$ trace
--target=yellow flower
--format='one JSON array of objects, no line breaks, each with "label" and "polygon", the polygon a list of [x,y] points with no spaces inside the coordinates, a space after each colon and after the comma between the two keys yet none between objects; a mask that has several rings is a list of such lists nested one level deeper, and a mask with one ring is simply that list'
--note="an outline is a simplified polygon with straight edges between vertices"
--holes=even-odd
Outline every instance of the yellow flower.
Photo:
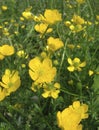
[{"label": "yellow flower", "polygon": [[50,51],[55,51],[59,49],[64,46],[63,42],[58,38],[49,37],[47,40],[47,45],[48,43],[47,49]]},{"label": "yellow flower", "polygon": [[54,65],[59,65],[59,64],[58,60],[55,60],[53,61]]},{"label": "yellow flower", "polygon": [[34,28],[35,28],[36,31],[42,34],[44,33],[48,33],[52,32],[53,29],[52,28],[48,28],[48,24],[40,23],[42,24],[36,24]]},{"label": "yellow flower", "polygon": [[25,19],[30,20],[34,18],[32,13],[29,11],[24,11],[22,14],[22,15]]},{"label": "yellow flower", "polygon": [[66,21],[65,24],[68,28],[71,24],[71,22],[70,21]]},{"label": "yellow flower", "polygon": [[96,15],[96,19],[99,20],[99,15]]},{"label": "yellow flower", "polygon": [[9,8],[8,7],[4,5],[1,7],[3,11],[5,11]]},{"label": "yellow flower", "polygon": [[41,95],[45,98],[51,97],[55,99],[57,98],[59,93],[60,93],[60,89],[59,91],[60,87],[60,84],[58,83],[53,84],[55,85],[51,84],[46,84],[48,85],[44,86],[44,93]]},{"label": "yellow flower", "polygon": [[28,58],[28,56],[24,50],[19,50],[17,53],[18,56],[22,58]]},{"label": "yellow flower", "polygon": [[75,0],[79,3],[77,4],[82,4],[86,1],[84,0]]},{"label": "yellow flower", "polygon": [[73,85],[74,81],[73,83],[73,80],[69,80],[68,83],[69,85]]},{"label": "yellow flower", "polygon": [[0,29],[2,29],[4,27],[0,25]]},{"label": "yellow flower", "polygon": [[75,101],[74,103],[73,101],[73,105],[71,105],[67,108],[65,108],[62,112],[58,111],[57,114],[58,126],[64,130],[82,130],[82,125],[80,123],[82,119],[88,118],[88,114],[85,113],[88,111],[88,106],[85,104],[80,104],[80,102],[79,101]]},{"label": "yellow flower", "polygon": [[3,30],[2,30],[4,35],[7,36],[9,36],[9,30],[7,28],[3,28]]},{"label": "yellow flower", "polygon": [[2,77],[2,82],[0,82],[0,84],[5,90],[6,88],[7,94],[5,95],[10,95],[10,93],[16,91],[19,87],[21,83],[21,81],[17,71],[13,70],[14,71],[10,71],[8,68],[7,70],[6,68],[5,73]]},{"label": "yellow flower", "polygon": [[94,74],[94,71],[91,70],[90,69],[88,73],[90,77],[91,76]]},{"label": "yellow flower", "polygon": [[2,101],[6,96],[6,90],[0,87],[0,101]]},{"label": "yellow flower", "polygon": [[[69,108],[65,108],[62,112],[58,111],[57,115],[58,125],[62,130],[82,130],[82,127],[80,123],[81,120],[80,115],[79,115],[74,112],[72,112]],[[80,128],[80,129],[77,128],[81,127]]]},{"label": "yellow flower", "polygon": [[68,58],[68,64],[69,62],[70,66],[66,68],[71,72],[75,71],[76,70],[81,71],[81,67],[85,67],[86,66],[86,62],[82,62],[82,64],[79,58],[74,58],[73,60],[70,58]]},{"label": "yellow flower", "polygon": [[0,46],[0,59],[2,60],[5,56],[9,56],[13,54],[14,54],[14,47],[9,45],[5,45],[7,44]]},{"label": "yellow flower", "polygon": [[23,68],[26,68],[26,64],[21,64],[22,69]]},{"label": "yellow flower", "polygon": [[56,68],[54,67],[52,67],[52,61],[48,58],[46,58],[41,61],[42,60],[38,57],[34,57],[36,58],[30,60],[29,65],[30,70],[29,68],[29,74],[32,79],[33,80],[37,83],[46,83],[44,82],[49,83],[54,80],[55,74],[56,76]]},{"label": "yellow flower", "polygon": [[85,23],[84,19],[82,18],[78,15],[74,15],[72,21],[73,22],[76,24],[79,24],[80,25]]},{"label": "yellow flower", "polygon": [[79,49],[82,47],[78,44],[76,47]]},{"label": "yellow flower", "polygon": [[67,47],[73,50],[75,47],[75,45],[73,44],[67,44]]},{"label": "yellow flower", "polygon": [[76,24],[78,25],[70,25],[70,27],[69,27],[72,32],[75,33],[79,32],[85,29],[84,28],[82,25]]},{"label": "yellow flower", "polygon": [[20,17],[20,20],[23,21],[24,21],[24,17]]},{"label": "yellow flower", "polygon": [[46,51],[45,53],[44,51],[40,54],[43,59],[47,57]]},{"label": "yellow flower", "polygon": [[6,22],[3,23],[6,25],[10,24],[6,21]]},{"label": "yellow flower", "polygon": [[39,16],[35,16],[35,14],[33,20],[37,22],[38,22],[42,21],[42,17],[44,17],[40,14]]},{"label": "yellow flower", "polygon": [[58,13],[60,12],[56,9],[52,10],[48,9],[46,9],[44,13],[44,16],[40,15],[40,19],[46,23],[49,24],[53,24],[59,21],[62,21],[61,13]]}]

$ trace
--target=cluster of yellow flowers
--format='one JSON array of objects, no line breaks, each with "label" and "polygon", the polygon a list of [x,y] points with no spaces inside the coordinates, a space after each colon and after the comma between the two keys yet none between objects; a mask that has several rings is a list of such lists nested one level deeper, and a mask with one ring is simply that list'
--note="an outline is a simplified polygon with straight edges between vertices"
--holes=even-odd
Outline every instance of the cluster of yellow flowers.
[{"label": "cluster of yellow flowers", "polygon": [[49,33],[53,31],[53,29],[48,26],[50,25],[51,27],[51,25],[56,23],[57,22],[61,21],[62,20],[61,15],[58,11],[59,10],[53,9],[55,10],[46,9],[44,13],[44,17],[41,13],[39,16],[34,16],[31,12],[30,10],[32,9],[27,9],[29,10],[25,10],[22,14],[22,16],[26,19],[31,20],[31,19],[39,23],[35,25],[34,29],[35,29],[38,33],[39,31],[41,38],[44,33]]},{"label": "cluster of yellow flowers", "polygon": [[[57,98],[60,91],[60,84],[54,80],[57,72],[56,67],[53,67],[53,66],[50,54],[51,56],[53,53],[54,52],[58,50],[64,46],[64,44],[60,38],[51,37],[51,36],[47,39],[45,49],[46,52],[42,52],[41,57],[39,56],[34,58],[29,61],[29,74],[31,78],[33,81],[31,89],[34,91],[37,91],[37,89],[43,89],[42,97],[43,96],[45,98],[50,97]],[[26,11],[22,13],[23,17],[30,20],[31,19],[37,22],[38,22],[34,27],[35,30],[39,33],[40,33],[40,35],[41,39],[43,35],[47,33],[49,33],[53,31],[53,28],[51,28],[51,25],[55,24],[55,23],[60,21],[62,20],[61,15],[58,11],[59,10],[53,9],[55,10],[46,9],[44,13],[44,17],[41,13],[39,16],[34,16],[32,15],[30,10]]]},{"label": "cluster of yellow flowers", "polygon": [[[62,35],[55,34],[54,29],[57,26],[52,26],[60,22],[64,27],[65,28],[67,27],[71,34],[75,35],[75,33],[78,33],[85,30],[86,29],[86,25],[90,25],[93,24],[89,21],[87,21],[79,15],[73,14],[72,18],[71,19],[66,21],[62,23],[62,14],[56,9],[46,9],[43,14],[38,14],[40,15],[36,16],[31,12],[32,7],[30,7],[23,11],[20,18],[21,22],[26,20],[27,21],[32,21],[34,26],[33,25],[34,32],[41,43],[42,44],[43,42],[43,45],[41,45],[43,49],[42,49],[37,53],[38,55],[32,54],[32,52],[28,52],[32,49],[31,48],[27,49],[27,53],[23,48],[26,48],[22,45],[15,45],[18,50],[15,58],[28,60],[27,61],[28,65],[28,73],[32,81],[31,88],[32,91],[35,92],[40,91],[42,96],[42,97],[46,98],[51,97],[55,99],[59,96],[61,89],[61,83],[59,83],[57,74],[58,70],[56,66],[58,63],[57,58],[55,62],[54,61],[56,57],[60,58],[59,55],[61,55],[61,48],[63,48],[61,59],[59,59],[61,63],[59,67],[61,68],[61,64],[66,61],[66,69],[69,73],[77,71],[80,73],[83,69],[86,66],[87,62],[86,60],[82,61],[79,56],[71,54],[71,55],[67,54],[65,55],[67,47],[71,49],[72,51],[75,47],[80,48],[82,47],[80,45],[68,44],[68,40],[72,41],[70,40],[72,39],[66,40],[65,35],[62,38]],[[79,101],[75,101],[74,103],[67,108],[65,108],[62,112],[58,111],[57,115],[58,125],[62,130],[81,130],[83,129],[83,125],[81,123],[82,120],[88,118],[88,105],[84,104]],[[16,69],[12,69],[7,68],[1,77],[0,86],[0,101],[1,101],[11,94],[11,93],[16,91],[20,86],[21,85],[21,81],[18,70]],[[1,62],[7,57],[12,55],[15,54],[15,50],[14,46],[6,44],[0,46],[0,58]],[[9,29],[0,25],[1,32],[6,36],[10,36]],[[76,3],[80,5],[79,6],[85,2],[85,0],[76,0]],[[22,29],[26,27],[24,23],[21,27],[16,23],[15,22],[15,26]],[[90,76],[97,72],[92,71],[94,70],[89,70],[88,74]],[[67,81],[69,85],[73,85],[73,80],[71,79]],[[5,11],[8,9],[6,6],[2,6],[2,10]],[[17,64],[15,59],[13,63],[14,65]],[[15,31],[16,32],[14,32],[17,36],[19,32]],[[23,64],[19,63],[25,67],[26,67],[26,64]],[[97,14],[97,18],[99,21],[99,17]],[[40,47],[40,45],[36,48],[36,49]],[[67,42],[65,42],[61,41],[63,40]],[[20,70],[20,65],[18,69]],[[27,40],[28,38],[23,41],[29,40]],[[8,24],[7,22],[4,24]],[[57,27],[57,29],[55,31],[59,29]],[[26,36],[29,37],[29,35]],[[30,37],[32,37],[31,34]],[[19,62],[18,59],[17,62]],[[63,25],[65,24],[66,26]],[[28,30],[31,28],[27,29]],[[50,37],[49,35],[50,32]],[[78,35],[77,38],[79,37]]]},{"label": "cluster of yellow flowers", "polygon": [[84,30],[85,26],[84,28],[85,20],[78,15],[76,15],[74,14],[72,19],[70,20],[72,21],[66,21],[65,24],[68,28],[69,27],[70,30],[74,33],[80,32],[80,31]]},{"label": "cluster of yellow flowers", "polygon": [[83,127],[82,124],[79,123],[84,119],[88,118],[88,112],[87,114],[88,109],[88,105],[84,104],[80,104],[80,102],[79,101],[75,101],[74,103],[73,101],[73,105],[71,105],[67,108],[65,108],[62,112],[58,111],[60,112],[57,112],[58,126],[63,130],[82,130]]},{"label": "cluster of yellow flowers", "polygon": [[[10,94],[18,89],[21,83],[21,81],[17,70],[14,70],[6,69],[4,75],[2,77],[2,81],[0,81],[0,101],[2,101],[5,97],[10,95]],[[3,60],[5,57],[13,55],[15,52],[15,50],[13,46],[11,45],[5,44],[1,46],[0,47],[0,60]]]}]

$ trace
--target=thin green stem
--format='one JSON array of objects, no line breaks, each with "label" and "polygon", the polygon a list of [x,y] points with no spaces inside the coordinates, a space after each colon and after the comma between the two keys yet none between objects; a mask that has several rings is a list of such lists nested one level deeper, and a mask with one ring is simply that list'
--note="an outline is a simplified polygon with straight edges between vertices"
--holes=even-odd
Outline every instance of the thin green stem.
[{"label": "thin green stem", "polygon": [[26,42],[31,35],[34,29],[34,28],[33,24],[32,27],[30,31],[28,33],[26,37],[23,42],[23,43]]},{"label": "thin green stem", "polygon": [[90,0],[87,0],[87,3],[89,7],[91,14],[93,20],[94,16],[93,10],[91,6]]},{"label": "thin green stem", "polygon": [[42,39],[45,35],[49,27],[49,25],[48,25],[45,31],[41,36],[40,38]]},{"label": "thin green stem", "polygon": [[69,95],[78,97],[80,95],[75,94],[63,89],[61,89],[59,90]]},{"label": "thin green stem", "polygon": [[45,117],[42,111],[43,111],[44,108],[46,105],[47,102],[46,102],[44,107],[43,106],[43,110],[42,108],[42,105],[40,104],[40,100],[39,103],[38,109],[43,118],[45,123],[46,123],[50,130],[52,130],[52,128],[45,118]]},{"label": "thin green stem", "polygon": [[59,70],[59,74],[60,72],[65,58],[65,54],[66,54],[68,58],[68,55],[66,51],[66,47],[69,39],[67,39],[65,43],[63,52],[61,60]]}]

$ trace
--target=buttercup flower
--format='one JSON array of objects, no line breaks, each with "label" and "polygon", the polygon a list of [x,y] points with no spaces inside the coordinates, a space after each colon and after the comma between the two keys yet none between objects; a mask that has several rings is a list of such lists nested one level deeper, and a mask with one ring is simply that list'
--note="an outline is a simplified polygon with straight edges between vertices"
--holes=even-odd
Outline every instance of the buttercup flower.
[{"label": "buttercup flower", "polygon": [[80,32],[81,31],[85,29],[85,26],[82,26],[85,24],[85,20],[78,15],[75,15],[74,13],[72,20],[71,18],[71,22],[67,21],[65,23],[66,26],[69,27],[70,30],[74,33]]},{"label": "buttercup flower", "polygon": [[84,24],[84,22],[85,22],[83,18],[82,18],[78,15],[74,15],[72,21],[73,22],[76,24],[80,24],[78,25]]},{"label": "buttercup flower", "polygon": [[64,24],[68,27],[72,24],[71,23],[70,21],[66,21]]},{"label": "buttercup flower", "polygon": [[59,93],[60,93],[60,84],[58,83],[53,84],[55,85],[51,84],[46,84],[44,87],[44,93],[42,95],[44,98],[51,97],[55,99],[57,98]]},{"label": "buttercup flower", "polygon": [[75,45],[74,44],[67,44],[67,47],[71,49],[72,51],[75,47]]},{"label": "buttercup flower", "polygon": [[71,24],[69,27],[72,32],[75,33],[79,32],[85,29],[84,28],[83,26],[79,24],[75,25]]},{"label": "buttercup flower", "polygon": [[20,17],[20,20],[23,21],[24,21],[24,17]]},{"label": "buttercup flower", "polygon": [[68,58],[68,64],[69,62],[70,66],[66,68],[71,72],[75,71],[76,70],[81,71],[81,68],[86,66],[86,62],[85,61],[81,63],[80,59],[78,58],[74,58],[73,60],[70,58]]},{"label": "buttercup flower", "polygon": [[41,61],[42,60],[38,57],[34,57],[36,58],[31,59],[29,63],[29,69],[30,67],[29,72],[29,74],[32,79],[33,80],[37,83],[46,83],[44,82],[49,83],[54,80],[54,78],[56,74],[56,68],[54,67],[52,67],[52,61],[48,58],[46,58]]},{"label": "buttercup flower", "polygon": [[42,34],[47,33],[53,32],[52,31],[53,29],[52,28],[48,28],[48,24],[40,23],[42,24],[36,24],[34,28],[35,28],[36,31]]},{"label": "buttercup flower", "polygon": [[22,15],[25,19],[30,20],[34,18],[32,13],[29,11],[24,11],[22,14]]},{"label": "buttercup flower", "polygon": [[39,19],[42,19],[40,20],[48,24],[53,24],[59,21],[62,21],[61,13],[58,13],[60,12],[56,9],[52,10],[48,9],[46,9],[44,13],[44,16],[42,15],[39,16]]},{"label": "buttercup flower", "polygon": [[28,56],[24,50],[19,50],[17,53],[18,56],[22,58],[28,58]]},{"label": "buttercup flower", "polygon": [[20,78],[18,74],[18,71],[15,70],[11,71],[8,69],[7,70],[6,68],[5,73],[2,77],[2,82],[0,82],[0,87],[1,85],[3,89],[4,88],[7,92],[6,91],[6,95],[10,95],[10,93],[16,91],[20,86],[21,82]]},{"label": "buttercup flower", "polygon": [[3,11],[5,11],[9,8],[5,5],[4,5],[1,7]]},{"label": "buttercup flower", "polygon": [[50,51],[55,51],[63,47],[64,45],[62,41],[58,38],[49,37],[47,40],[47,46],[48,44],[47,49]]},{"label": "buttercup flower", "polygon": [[99,20],[99,15],[96,15],[96,19]]},{"label": "buttercup flower", "polygon": [[0,59],[2,60],[5,56],[9,56],[13,54],[14,54],[14,47],[9,45],[5,45],[7,44],[0,46]]},{"label": "buttercup flower", "polygon": [[57,115],[58,125],[61,129],[62,127],[62,130],[82,130],[82,125],[80,123],[82,119],[88,118],[88,114],[85,113],[88,111],[88,106],[85,104],[80,104],[80,102],[78,101],[76,101],[72,104],[74,105],[70,105],[67,109],[66,107],[62,112],[58,111]]},{"label": "buttercup flower", "polygon": [[94,71],[91,70],[90,69],[88,73],[90,77],[91,76],[94,74]]},{"label": "buttercup flower", "polygon": [[8,28],[3,28],[3,30],[2,31],[5,36],[9,36],[10,34]]}]

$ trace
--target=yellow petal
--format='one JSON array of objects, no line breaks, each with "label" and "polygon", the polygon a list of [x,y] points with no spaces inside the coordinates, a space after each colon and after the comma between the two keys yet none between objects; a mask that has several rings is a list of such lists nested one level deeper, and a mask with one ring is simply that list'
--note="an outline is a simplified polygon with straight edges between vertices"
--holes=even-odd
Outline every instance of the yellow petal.
[{"label": "yellow petal", "polygon": [[45,98],[49,97],[50,95],[50,91],[47,91],[45,92],[41,95]]},{"label": "yellow petal", "polygon": [[73,101],[73,108],[79,108],[80,106],[80,102],[79,101],[75,101],[74,103]]},{"label": "yellow petal", "polygon": [[76,63],[80,63],[80,59],[78,58],[74,58],[73,62]]},{"label": "yellow petal", "polygon": [[55,100],[58,96],[58,93],[61,91],[57,90],[56,91],[52,91],[51,94],[51,95]]},{"label": "yellow petal", "polygon": [[81,67],[85,67],[86,66],[86,62],[82,62],[79,66]]},{"label": "yellow petal", "polygon": [[73,60],[72,62],[71,58],[68,58],[67,60],[70,65],[73,65]]},{"label": "yellow petal", "polygon": [[66,68],[71,72],[73,72],[75,68],[73,67],[75,66],[70,66]]}]

